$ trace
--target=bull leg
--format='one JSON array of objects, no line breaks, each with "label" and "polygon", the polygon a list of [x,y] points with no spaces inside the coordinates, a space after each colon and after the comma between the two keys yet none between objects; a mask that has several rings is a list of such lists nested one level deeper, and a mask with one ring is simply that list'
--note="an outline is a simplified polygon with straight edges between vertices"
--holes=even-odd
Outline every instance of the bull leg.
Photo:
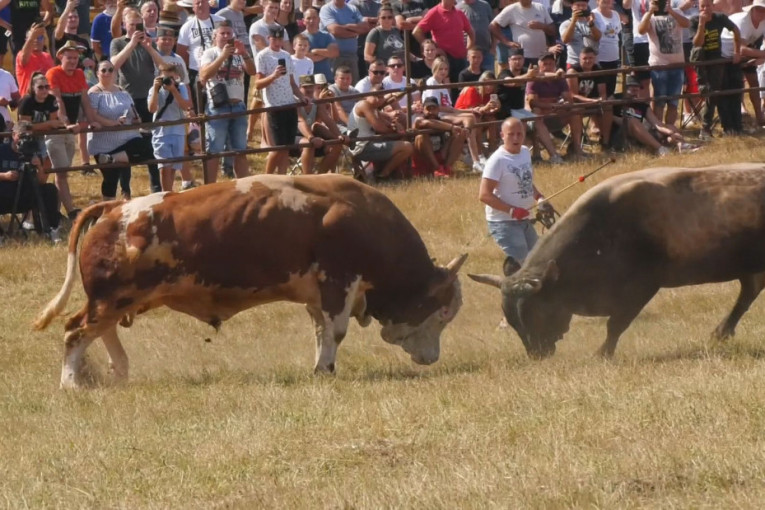
[{"label": "bull leg", "polygon": [[98,332],[86,325],[82,325],[82,321],[87,313],[83,309],[67,323],[64,339],[65,344],[63,365],[60,382],[60,388],[65,389],[75,389],[79,388],[79,384],[78,377],[82,367],[82,357],[87,348],[98,336]]},{"label": "bull leg", "polygon": [[[606,340],[597,352],[603,358],[610,359],[613,357],[619,338],[637,316],[650,299],[654,296],[658,289],[654,288],[649,291],[639,292],[630,297],[623,309],[616,314],[610,316],[607,322],[607,333]],[[622,300],[627,302],[627,299]]]},{"label": "bull leg", "polygon": [[341,290],[331,283],[324,283],[320,285],[322,302],[327,303],[336,302],[339,295],[344,297],[343,309],[336,315],[332,316],[320,307],[310,305],[307,307],[315,325],[317,346],[316,353],[315,373],[323,372],[334,373],[337,348],[346,335],[351,314],[357,302],[357,292],[362,277],[358,277],[346,288]]},{"label": "bull leg", "polygon": [[117,333],[116,325],[109,329],[101,336],[109,356],[109,368],[114,377],[117,382],[122,382],[128,380],[129,363],[127,355],[121,343]]},{"label": "bull leg", "polygon": [[734,306],[728,315],[717,327],[712,334],[713,339],[718,340],[724,340],[733,336],[735,332],[735,328],[740,319],[760,293],[765,287],[765,273],[757,273],[759,274],[749,275],[739,280],[741,285],[740,293]]}]

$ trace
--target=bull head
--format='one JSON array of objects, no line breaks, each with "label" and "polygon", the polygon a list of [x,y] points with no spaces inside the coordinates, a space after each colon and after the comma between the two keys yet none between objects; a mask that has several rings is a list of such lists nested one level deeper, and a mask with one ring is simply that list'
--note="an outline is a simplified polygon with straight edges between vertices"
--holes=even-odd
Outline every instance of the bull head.
[{"label": "bull head", "polygon": [[560,325],[558,320],[548,321],[547,314],[551,320],[554,313],[546,309],[545,303],[538,296],[545,284],[555,282],[559,275],[557,264],[553,259],[548,262],[542,276],[530,276],[528,270],[519,274],[520,265],[509,256],[503,266],[505,277],[483,274],[467,274],[472,280],[501,289],[502,295],[502,308],[507,321],[519,335],[529,356],[536,358],[547,357],[555,352],[555,342],[563,335],[558,333]]}]

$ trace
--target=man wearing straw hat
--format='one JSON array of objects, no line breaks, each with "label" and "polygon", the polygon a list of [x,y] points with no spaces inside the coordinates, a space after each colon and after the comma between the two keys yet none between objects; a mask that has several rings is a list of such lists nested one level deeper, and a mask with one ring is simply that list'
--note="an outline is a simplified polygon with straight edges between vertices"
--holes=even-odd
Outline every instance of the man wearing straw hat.
[{"label": "man wearing straw hat", "polygon": [[[46,76],[51,88],[51,94],[56,98],[59,108],[59,119],[64,123],[69,133],[46,136],[46,149],[54,169],[70,167],[75,153],[75,135],[80,129],[79,119],[81,107],[85,112],[87,119],[92,121],[93,115],[90,102],[87,96],[88,87],[83,70],[78,67],[80,53],[86,49],[80,46],[73,40],[69,40],[55,53],[61,64],[48,70]],[[56,172],[55,177],[55,182],[60,198],[69,218],[73,220],[81,210],[74,207],[70,191],[66,172]]]}]

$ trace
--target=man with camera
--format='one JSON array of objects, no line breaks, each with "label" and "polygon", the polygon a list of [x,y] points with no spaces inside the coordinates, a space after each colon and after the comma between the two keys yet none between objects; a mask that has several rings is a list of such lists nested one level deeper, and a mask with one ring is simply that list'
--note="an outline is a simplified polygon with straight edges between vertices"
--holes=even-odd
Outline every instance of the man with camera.
[{"label": "man with camera", "polygon": [[567,52],[566,67],[570,68],[575,65],[579,64],[579,57],[582,50],[585,46],[593,48],[597,50],[599,41],[605,27],[599,26],[599,22],[588,6],[587,0],[576,0],[572,6],[572,17],[561,24],[559,30],[562,42],[566,45]]},{"label": "man with camera", "polygon": [[[181,82],[179,70],[176,64],[165,63],[159,66],[160,76],[156,77],[148,97],[148,110],[154,114],[153,122],[178,120],[184,118],[184,111],[192,107],[187,86]],[[168,126],[157,126],[152,129],[152,143],[155,159],[159,160],[184,157],[185,149],[185,128],[183,124]],[[165,164],[160,167],[162,191],[172,191],[175,171],[181,169],[182,162]]]},{"label": "man with camera", "polygon": [[[60,242],[59,231],[60,215],[58,211],[58,195],[55,185],[46,183],[46,173],[38,170],[41,160],[36,156],[37,142],[30,135],[14,130],[12,143],[0,143],[0,214],[12,213],[16,214],[36,211],[42,213],[35,189],[39,190],[47,224],[50,230],[46,232],[54,243]],[[5,122],[0,116],[0,132],[4,132],[6,128]],[[2,242],[2,234],[0,230],[0,245]]]},{"label": "man with camera", "polygon": [[[311,98],[306,97],[300,90],[294,78],[294,70],[290,54],[282,49],[284,30],[281,26],[277,25],[269,28],[269,46],[258,52],[255,60],[257,71],[255,85],[257,89],[262,89],[265,106],[270,107],[287,105],[295,103],[295,98],[300,102],[307,104],[311,102]],[[267,138],[271,144],[276,146],[293,144],[297,135],[297,125],[298,121],[296,108],[276,111],[268,111],[267,116],[268,122],[264,129],[270,133]],[[266,173],[285,173],[289,162],[289,150],[268,152],[266,164]]]},{"label": "man with camera", "polygon": [[[199,79],[206,84],[207,98],[206,115],[215,115],[244,112],[246,108],[244,93],[244,74],[255,75],[255,66],[253,60],[244,44],[236,38],[232,25],[227,19],[219,23],[214,30],[212,47],[204,51],[201,57]],[[207,123],[207,153],[223,153],[228,139],[228,149],[232,151],[244,151],[247,146],[247,116],[242,115],[234,117],[212,120]],[[220,166],[219,158],[207,159],[205,170],[207,183],[216,182]],[[234,158],[234,172],[237,177],[246,177],[249,173],[245,154],[237,154]]]}]

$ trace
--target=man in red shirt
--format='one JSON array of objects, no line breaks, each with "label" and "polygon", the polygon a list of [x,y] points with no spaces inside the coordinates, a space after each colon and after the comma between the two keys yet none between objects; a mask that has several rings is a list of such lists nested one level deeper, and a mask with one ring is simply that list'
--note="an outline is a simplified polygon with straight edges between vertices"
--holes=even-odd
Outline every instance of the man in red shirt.
[{"label": "man in red shirt", "polygon": [[32,25],[27,34],[27,38],[22,49],[16,56],[16,75],[21,95],[23,96],[29,93],[29,86],[33,73],[38,71],[44,73],[55,65],[54,61],[50,54],[45,51],[45,24],[43,22]]},{"label": "man in red shirt", "polygon": [[[437,46],[445,52],[449,62],[450,76],[450,81],[454,83],[458,81],[458,73],[467,66],[466,56],[468,47],[473,46],[475,39],[474,32],[466,15],[456,8],[456,0],[441,0],[441,3],[429,11],[417,25],[412,34],[419,43],[424,42],[426,33],[430,33]],[[468,36],[466,45],[464,35]]]},{"label": "man in red shirt", "polygon": [[[46,148],[52,164],[53,169],[70,167],[75,153],[76,141],[75,133],[80,132],[79,115],[81,105],[88,120],[94,119],[90,102],[87,96],[88,87],[83,70],[77,67],[79,62],[80,52],[85,47],[79,47],[73,40],[69,40],[56,53],[57,58],[61,61],[61,65],[50,68],[45,75],[51,87],[51,94],[56,98],[59,108],[59,117],[65,125],[67,132],[60,134],[46,136]],[[74,219],[80,211],[74,207],[70,191],[66,172],[56,172],[55,177],[55,184],[58,189],[60,199],[70,219]]]}]

